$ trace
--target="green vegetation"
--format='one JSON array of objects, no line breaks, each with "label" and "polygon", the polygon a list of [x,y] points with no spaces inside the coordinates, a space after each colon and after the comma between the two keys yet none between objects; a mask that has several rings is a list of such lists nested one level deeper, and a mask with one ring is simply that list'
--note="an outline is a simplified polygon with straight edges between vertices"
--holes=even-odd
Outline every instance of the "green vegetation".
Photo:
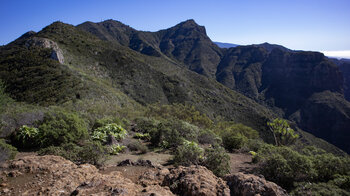
[{"label": "green vegetation", "polygon": [[[282,186],[288,190],[293,190],[296,195],[304,193],[303,191],[311,189],[320,194],[324,191],[332,187],[337,187],[337,189],[342,189],[347,190],[350,171],[350,157],[339,157],[333,154],[324,152],[325,151],[312,146],[304,148],[302,152],[298,152],[290,147],[284,146],[275,146],[264,144],[253,157],[253,161],[259,163],[260,173],[265,176],[266,179],[273,181]],[[306,182],[310,182],[313,184],[308,184],[305,190],[301,190],[299,186],[304,186]]]},{"label": "green vegetation", "polygon": [[33,127],[29,127],[25,125],[21,126],[23,127],[20,127],[15,137],[17,143],[19,143],[24,147],[31,147],[39,145],[38,143],[39,141],[39,131],[37,128]]},{"label": "green vegetation", "polygon": [[117,155],[121,152],[125,150],[124,149],[127,147],[122,145],[116,144],[118,145],[112,145],[108,147],[108,152],[112,155]]},{"label": "green vegetation", "polygon": [[211,148],[206,148],[204,157],[203,165],[212,171],[215,175],[220,176],[224,176],[224,175],[229,173],[230,165],[230,158],[228,154],[226,152],[224,148],[218,145],[215,145]]},{"label": "green vegetation", "polygon": [[82,140],[84,140],[88,136],[87,123],[81,118],[76,114],[59,110],[55,112],[51,112],[46,114],[43,120],[38,128],[39,132],[38,137],[38,142],[41,147],[47,147],[52,145],[57,146],[67,143],[77,143]]},{"label": "green vegetation", "polygon": [[9,144],[6,143],[4,139],[0,139],[0,163],[1,163],[7,160],[12,159],[14,158],[17,152],[17,149]]},{"label": "green vegetation", "polygon": [[217,129],[219,129],[218,132],[222,139],[223,145],[227,150],[232,151],[235,149],[239,149],[246,145],[249,139],[257,139],[259,136],[258,132],[253,129],[242,124],[235,124],[231,122],[232,123],[223,123],[219,124]]},{"label": "green vegetation", "polygon": [[[337,148],[295,128],[302,139],[291,129],[286,120],[276,119],[266,124],[275,115],[267,108],[209,78],[184,69],[182,64],[161,56],[156,58],[144,55],[115,43],[106,42],[73,26],[57,22],[45,28],[35,36],[48,38],[56,42],[63,51],[66,64],[62,65],[50,58],[51,50],[34,47],[30,50],[24,46],[25,40],[19,40],[9,45],[0,48],[0,107],[1,137],[7,137],[13,132],[10,143],[22,150],[39,150],[39,155],[52,154],[62,156],[79,164],[86,163],[101,165],[109,156],[121,153],[127,148],[135,153],[144,153],[162,148],[163,152],[174,154],[174,164],[179,165],[187,165],[196,164],[205,166],[219,176],[228,174],[230,158],[226,151],[251,152],[253,162],[257,164],[260,174],[286,188],[293,194],[306,195],[311,191],[318,194],[332,193],[346,195],[349,191],[350,161],[346,156],[340,157],[328,152],[341,152]],[[0,139],[0,161],[14,157],[16,149]],[[251,52],[248,47],[246,56],[238,59],[240,64],[258,65],[250,61]],[[128,134],[135,137],[130,142],[123,140]],[[313,147],[305,147],[306,143],[316,145],[328,151]],[[256,48],[256,53],[266,55],[262,49]],[[249,83],[255,84],[254,77],[248,77]],[[120,144],[109,141],[113,136]],[[246,48],[238,48],[237,52],[243,53]],[[254,92],[245,92],[255,97]],[[246,87],[238,82],[239,88]]]},{"label": "green vegetation", "polygon": [[293,144],[299,137],[299,135],[295,133],[293,129],[291,129],[287,121],[283,119],[282,119],[277,118],[272,121],[274,122],[268,122],[267,124],[270,130],[273,134],[276,146],[287,145]]},{"label": "green vegetation", "polygon": [[193,164],[197,165],[201,163],[204,157],[204,149],[198,146],[198,145],[196,142],[184,140],[182,145],[178,147],[175,153],[174,159],[175,165],[183,165],[188,166],[192,164]]},{"label": "green vegetation", "polygon": [[108,124],[101,127],[96,128],[93,132],[91,137],[93,139],[104,143],[107,142],[108,136],[113,136],[116,140],[120,140],[124,139],[127,134],[127,132],[122,126],[115,123],[110,123],[112,124]]},{"label": "green vegetation", "polygon": [[103,164],[108,158],[109,151],[106,147],[102,146],[100,142],[85,142],[82,146],[76,145],[78,144],[70,143],[63,144],[60,146],[51,146],[46,148],[42,148],[39,152],[39,155],[48,155],[46,154],[61,156],[78,164],[86,163],[93,164],[99,166],[103,165]]},{"label": "green vegetation", "polygon": [[139,153],[144,154],[148,152],[149,150],[147,146],[139,141],[139,140],[132,142],[127,145],[128,148],[132,151],[139,151]]},{"label": "green vegetation", "polygon": [[146,134],[140,133],[135,133],[134,138],[143,140],[147,140],[147,141],[151,139],[151,137],[149,133],[144,133]]}]

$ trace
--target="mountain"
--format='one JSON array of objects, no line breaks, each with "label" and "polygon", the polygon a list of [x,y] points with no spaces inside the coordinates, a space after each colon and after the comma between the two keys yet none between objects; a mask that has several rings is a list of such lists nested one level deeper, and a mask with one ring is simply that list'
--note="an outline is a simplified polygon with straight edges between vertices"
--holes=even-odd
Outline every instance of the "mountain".
[{"label": "mountain", "polygon": [[[259,131],[262,137],[268,141],[272,139],[271,133],[267,130],[266,122],[276,117],[286,117],[297,123],[293,126],[314,134],[349,152],[349,146],[346,142],[350,134],[347,125],[350,120],[348,103],[343,97],[343,78],[337,66],[331,62],[320,53],[312,52],[291,51],[280,46],[267,44],[235,47],[227,49],[220,48],[207,37],[205,28],[199,25],[193,20],[187,20],[168,29],[152,32],[138,31],[117,21],[108,20],[98,23],[86,22],[77,26],[56,22],[46,27],[38,33],[30,32],[0,49],[0,77],[8,86],[6,90],[14,100],[45,106],[68,104],[78,108],[77,103],[86,107],[94,107],[100,103],[102,110],[113,112],[112,104],[116,103],[118,107],[136,108],[156,103],[163,104],[179,103],[192,105],[213,119],[219,118],[245,124]],[[319,110],[325,113],[322,117],[317,118]],[[327,121],[335,116],[340,116],[340,119]],[[326,137],[326,131],[336,136]],[[64,58],[58,61],[59,54]],[[313,143],[311,138],[308,142]]]},{"label": "mountain", "polygon": [[350,59],[338,59],[340,60],[333,58],[328,58],[337,65],[338,65],[339,69],[342,73],[344,80],[344,87],[343,85],[345,99],[349,101],[350,101]]},{"label": "mountain", "polygon": [[238,46],[240,45],[229,43],[217,42],[213,42],[221,48],[229,48]]},{"label": "mountain", "polygon": [[[104,39],[114,40],[132,49],[151,56],[165,56],[178,64],[207,77],[214,79],[228,87],[241,93],[268,107],[286,118],[294,119],[297,124],[317,136],[322,137],[324,131],[348,133],[350,129],[344,126],[338,127],[336,122],[322,121],[316,124],[305,126],[305,121],[296,118],[298,111],[303,110],[303,105],[315,100],[314,97],[320,95],[326,91],[333,93],[332,97],[344,94],[343,77],[339,69],[321,53],[315,52],[294,51],[279,45],[266,43],[247,46],[239,46],[227,49],[217,47],[206,34],[205,28],[197,24],[192,20],[188,20],[168,29],[155,32],[148,32],[138,31],[122,25],[117,22],[109,21],[94,24],[84,23],[77,26]],[[349,146],[338,140],[349,139],[346,135],[344,138],[331,139],[323,137],[332,143],[348,151]],[[326,107],[331,111],[333,99],[324,99],[330,104],[322,105],[316,104],[315,107]],[[331,123],[330,130],[319,131],[319,127],[323,127],[327,123]],[[350,118],[346,116],[340,120],[346,124]],[[346,100],[342,100],[343,105],[346,111],[348,110]],[[142,51],[156,51],[149,54]],[[104,32],[105,36],[94,32]],[[331,119],[332,112],[326,114]],[[130,40],[128,41],[117,41],[119,40]],[[129,39],[120,39],[126,37]]]},{"label": "mountain", "polygon": [[116,21],[109,20],[99,23],[94,23],[88,22],[78,25],[79,28],[94,34],[100,38],[105,40],[117,42],[134,50],[150,56],[164,56],[168,57],[176,62],[180,63],[187,67],[188,69],[209,77],[214,77],[216,69],[216,67],[222,56],[222,52],[218,46],[214,44],[206,34],[205,28],[196,24],[194,20],[188,20],[168,29],[155,32],[149,32],[137,31]]}]

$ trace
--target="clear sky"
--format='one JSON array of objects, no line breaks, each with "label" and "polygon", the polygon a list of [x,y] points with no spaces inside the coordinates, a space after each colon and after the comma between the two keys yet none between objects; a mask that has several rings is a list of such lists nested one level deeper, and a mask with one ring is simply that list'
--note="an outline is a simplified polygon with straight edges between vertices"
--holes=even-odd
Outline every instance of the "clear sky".
[{"label": "clear sky", "polygon": [[193,19],[199,24],[205,26],[209,37],[214,41],[233,43],[242,45],[255,44],[266,42],[283,45],[289,48],[299,50],[336,51],[350,50],[350,0],[83,0],[0,0],[0,45],[7,44],[29,30],[38,31],[56,20],[75,25],[88,21],[98,22],[108,19],[115,19],[139,30],[154,31],[171,27],[180,22],[189,19]]}]

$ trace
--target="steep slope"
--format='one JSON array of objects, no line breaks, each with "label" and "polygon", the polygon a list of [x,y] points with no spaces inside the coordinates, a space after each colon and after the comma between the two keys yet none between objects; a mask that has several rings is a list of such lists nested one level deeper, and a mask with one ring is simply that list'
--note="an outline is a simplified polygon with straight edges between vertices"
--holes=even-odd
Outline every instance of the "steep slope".
[{"label": "steep slope", "polygon": [[[141,104],[162,103],[160,104],[179,103],[190,104],[212,117],[222,117],[226,119],[237,121],[253,127],[263,132],[265,124],[267,119],[273,116],[270,111],[252,100],[222,85],[214,80],[183,68],[183,64],[178,64],[164,56],[156,57],[144,55],[120,44],[116,42],[110,42],[104,41],[71,25],[56,22],[40,31],[35,36],[50,39],[58,43],[64,54],[65,58],[65,62],[70,69],[75,70],[97,82],[110,83],[106,86],[113,86],[114,89],[119,90]],[[264,133],[267,138],[269,133]]]},{"label": "steep slope", "polygon": [[337,64],[339,68],[339,69],[342,73],[344,80],[344,87],[343,85],[344,91],[344,96],[346,100],[350,101],[350,60],[348,59],[339,59],[341,60],[335,59],[331,59],[330,57],[330,60]]},{"label": "steep slope", "polygon": [[299,126],[305,130],[307,130],[311,133],[337,146],[347,152],[350,152],[350,129],[349,131],[350,123],[350,103],[343,99],[342,95],[337,93],[333,93],[329,91],[324,91],[322,92],[313,94],[303,105],[296,113],[292,115],[297,123],[298,122]]},{"label": "steep slope", "polygon": [[177,25],[171,28],[155,32],[148,32],[138,31],[117,21],[112,20],[108,20],[100,23],[94,23],[88,22],[78,25],[78,27],[95,35],[102,39],[117,42],[134,50],[150,56],[166,56],[185,65],[189,69],[198,73],[211,77],[215,76],[216,68],[222,55],[222,51],[218,46],[214,44],[206,34],[205,28],[196,24],[194,20],[188,20]]}]

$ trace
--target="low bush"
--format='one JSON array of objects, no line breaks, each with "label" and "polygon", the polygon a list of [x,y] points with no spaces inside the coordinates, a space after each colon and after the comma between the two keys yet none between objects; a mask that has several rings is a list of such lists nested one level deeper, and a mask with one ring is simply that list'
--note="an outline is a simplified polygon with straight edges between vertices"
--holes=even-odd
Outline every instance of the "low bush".
[{"label": "low bush", "polygon": [[123,152],[126,147],[126,146],[121,145],[117,144],[118,145],[112,145],[107,147],[108,149],[109,154],[113,155],[117,155],[121,152]]},{"label": "low bush", "polygon": [[106,160],[107,160],[108,156],[109,153],[107,148],[103,146],[102,146],[100,142],[86,142],[83,146],[79,146],[73,143],[67,143],[63,144],[60,146],[52,146],[45,148],[44,148],[39,151],[39,155],[48,155],[46,154],[61,156],[76,163],[77,164],[81,164],[86,163],[93,164],[99,166],[103,165]]},{"label": "low bush", "polygon": [[25,125],[22,125],[18,130],[14,138],[14,143],[21,147],[35,147],[39,145],[40,145],[39,131],[38,129],[34,127],[30,127]]},{"label": "low bush", "polygon": [[198,138],[198,142],[201,144],[209,144],[213,145],[220,144],[222,143],[222,139],[216,134],[211,130],[209,129],[204,129],[199,132]]},{"label": "low bush", "polygon": [[213,122],[212,121],[209,117],[204,114],[202,114],[193,106],[186,105],[180,104],[174,104],[172,105],[152,105],[148,106],[146,113],[146,115],[150,117],[154,117],[168,119],[172,118],[173,119],[181,120],[200,127],[203,128],[209,128],[213,126]]},{"label": "low bush", "polygon": [[134,137],[135,139],[139,139],[148,141],[152,138],[151,137],[149,133],[143,133],[145,134],[141,133],[135,133]]},{"label": "low bush", "polygon": [[257,139],[259,136],[258,132],[255,130],[242,124],[237,124],[231,123],[227,122],[229,123],[219,125],[218,127],[222,127],[224,129],[220,130],[217,130],[222,139],[223,145],[228,151],[231,151],[235,149],[239,149],[243,147],[248,141],[248,139]]},{"label": "low bush", "polygon": [[115,123],[110,123],[112,124],[108,124],[101,127],[96,128],[93,132],[91,137],[93,139],[104,143],[107,142],[108,137],[109,135],[113,136],[116,140],[120,140],[124,139],[127,134],[127,132],[122,126]]},{"label": "low bush", "polygon": [[10,159],[12,159],[16,156],[17,150],[16,148],[11,145],[6,143],[4,139],[0,139],[0,163]]},{"label": "low bush", "polygon": [[226,152],[224,148],[218,145],[215,145],[211,148],[209,148],[205,149],[204,160],[202,164],[210,170],[216,175],[219,176],[223,176],[228,173],[229,173],[230,169],[230,164],[229,166],[230,159],[229,155]]},{"label": "low bush", "polygon": [[87,123],[81,118],[76,114],[63,111],[54,111],[56,112],[47,113],[44,118],[41,124],[38,128],[39,132],[38,135],[38,139],[41,147],[45,147],[53,145],[56,146],[67,143],[72,143],[70,142],[76,143],[80,141],[85,139],[88,135],[87,127]]},{"label": "low bush", "polygon": [[142,154],[144,154],[148,152],[148,149],[146,145],[137,140],[135,141],[130,143],[126,146],[132,151],[138,151]]},{"label": "low bush", "polygon": [[152,145],[157,146],[159,146],[165,148],[173,148],[178,146],[182,144],[184,139],[186,140],[193,141],[197,141],[197,137],[199,132],[199,128],[186,122],[179,120],[162,120],[157,126],[157,127],[150,132]]},{"label": "low bush", "polygon": [[293,182],[312,181],[317,176],[313,163],[308,156],[303,155],[295,151],[288,147],[275,147],[271,145],[265,145],[258,151],[257,155],[257,159],[260,163],[260,173],[265,176],[266,179],[273,181],[287,189],[292,188]]},{"label": "low bush", "polygon": [[178,147],[175,153],[174,160],[175,165],[181,165],[188,166],[193,164],[197,165],[201,163],[203,159],[204,155],[204,151],[201,147],[200,148],[196,142],[184,140],[182,145]]},{"label": "low bush", "polygon": [[313,195],[322,196],[333,196],[337,195],[342,196],[350,196],[350,192],[346,191],[347,190],[342,189],[335,185],[331,183],[315,183],[305,182],[296,184],[296,185],[297,188],[292,191],[291,191],[290,195],[297,196]]}]

